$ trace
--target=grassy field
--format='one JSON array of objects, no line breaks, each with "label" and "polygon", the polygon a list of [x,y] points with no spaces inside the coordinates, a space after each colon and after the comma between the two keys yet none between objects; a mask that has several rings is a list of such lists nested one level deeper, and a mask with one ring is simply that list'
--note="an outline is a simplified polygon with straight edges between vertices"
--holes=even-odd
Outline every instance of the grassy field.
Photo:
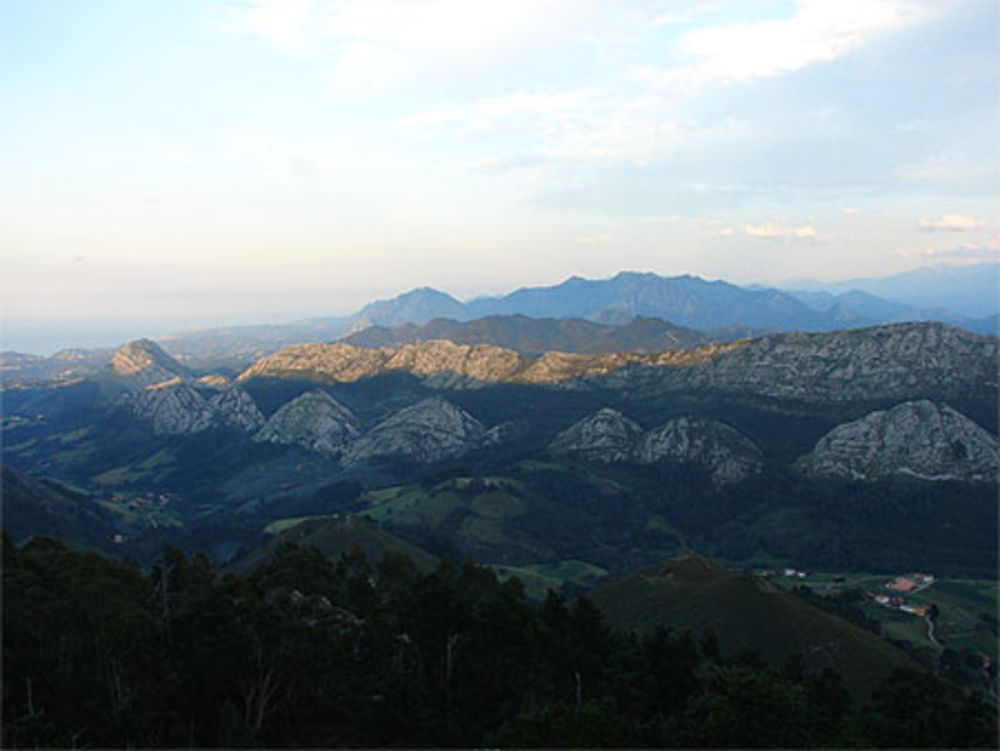
[{"label": "grassy field", "polygon": [[280,519],[272,522],[263,529],[265,533],[271,535],[276,535],[287,529],[289,529],[303,522],[316,519],[325,519],[334,518],[334,516],[328,515],[312,515],[308,516],[304,516]]},{"label": "grassy field", "polygon": [[100,499],[97,504],[119,517],[127,524],[145,529],[172,528],[179,528],[184,526],[183,522],[170,512],[157,508],[144,509],[140,508],[130,509],[124,504]]},{"label": "grassy field", "polygon": [[[529,501],[523,496],[521,483],[514,479],[503,477],[451,478],[428,488],[417,484],[397,486],[366,493],[360,500],[366,507],[358,514],[386,525],[404,535],[429,530],[438,536],[452,541],[458,549],[480,560],[517,564],[526,557],[547,558],[551,552],[536,543],[517,535],[511,521],[529,512]],[[517,550],[516,558],[491,553]]]},{"label": "grassy field", "polygon": [[175,463],[175,456],[168,449],[161,449],[142,461],[110,469],[91,478],[96,484],[107,487],[111,487],[134,483],[139,481],[154,479],[159,472]]},{"label": "grassy field", "polygon": [[[968,649],[984,652],[994,660],[998,659],[998,638],[987,626],[985,619],[998,617],[998,581],[959,579],[942,579],[920,592],[902,595],[905,601],[918,605],[935,605],[938,609],[936,633],[940,646],[934,644],[928,639],[926,623],[922,617],[902,612],[870,602],[861,604],[865,612],[880,623],[887,636],[940,651],[947,647],[957,650]],[[774,580],[786,587],[801,585],[809,586],[821,594],[834,594],[845,589],[859,589],[878,594],[895,594],[884,586],[893,579],[892,575],[857,572],[839,574],[813,572],[803,579],[778,577]],[[842,576],[844,581],[835,581]]]}]

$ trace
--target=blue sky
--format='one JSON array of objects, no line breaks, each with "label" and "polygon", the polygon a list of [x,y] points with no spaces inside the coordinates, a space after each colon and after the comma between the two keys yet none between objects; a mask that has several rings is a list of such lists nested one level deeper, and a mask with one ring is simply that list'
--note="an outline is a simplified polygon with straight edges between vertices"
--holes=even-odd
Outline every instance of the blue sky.
[{"label": "blue sky", "polygon": [[0,89],[5,115],[0,146],[0,210],[5,338],[12,343],[41,330],[141,332],[350,312],[368,300],[427,284],[463,297],[632,269],[761,283],[885,275],[929,264],[996,260],[998,253],[998,7],[994,0],[747,0],[646,2],[417,0],[171,0],[4,0],[0,5]]}]

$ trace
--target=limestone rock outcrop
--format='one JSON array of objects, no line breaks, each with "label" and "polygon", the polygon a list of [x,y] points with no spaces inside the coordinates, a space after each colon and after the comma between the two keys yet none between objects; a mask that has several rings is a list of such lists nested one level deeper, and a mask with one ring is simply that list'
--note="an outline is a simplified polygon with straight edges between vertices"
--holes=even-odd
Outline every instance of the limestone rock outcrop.
[{"label": "limestone rock outcrop", "polygon": [[374,427],[350,447],[342,461],[346,466],[373,460],[394,457],[418,463],[430,463],[459,456],[477,447],[485,432],[483,425],[467,412],[443,399],[432,397],[394,413]]},{"label": "limestone rock outcrop", "polygon": [[533,358],[491,345],[460,345],[441,340],[372,349],[342,343],[293,345],[259,360],[239,376],[239,381],[255,377],[307,379],[322,383],[349,382],[390,372],[408,372],[435,388],[467,388],[494,382],[534,384],[577,389],[620,389],[631,394],[656,397],[664,394],[693,391],[839,403],[855,400],[941,398],[957,395],[994,398],[997,391],[997,337],[976,334],[939,323],[902,323],[826,333],[787,333],[652,354],[632,352],[598,355],[575,354],[550,351]]},{"label": "limestone rock outcrop", "polygon": [[214,392],[207,401],[221,422],[232,427],[249,433],[260,429],[265,423],[265,418],[250,395],[243,389],[237,386],[232,386]]},{"label": "limestone rock outcrop", "polygon": [[148,339],[138,339],[124,344],[112,356],[109,368],[111,372],[118,380],[131,388],[141,389],[151,385],[164,383],[177,379],[186,379],[191,375],[190,371],[165,352],[159,345]]},{"label": "limestone rock outcrop", "polygon": [[808,474],[864,480],[870,480],[897,475],[907,475],[926,480],[996,481],[1000,470],[996,438],[964,415],[945,404],[921,400],[902,403],[888,410],[872,412],[858,420],[839,425],[820,439],[813,450],[799,460],[798,466]]},{"label": "limestone rock outcrop", "polygon": [[640,463],[653,463],[664,460],[698,464],[709,470],[713,484],[718,488],[729,483],[741,481],[762,470],[763,460],[760,450],[753,442],[733,428],[718,421],[692,417],[679,417],[651,430],[644,435],[635,450],[635,460]]},{"label": "limestone rock outcrop", "polygon": [[755,444],[733,428],[717,421],[693,417],[679,417],[646,432],[636,423],[614,409],[603,408],[560,433],[549,446],[554,454],[568,455],[585,460],[608,463],[623,462],[650,464],[665,460],[700,465],[709,471],[713,484],[717,487],[743,480],[760,471],[763,465],[762,454]]},{"label": "limestone rock outcrop", "polygon": [[160,435],[193,434],[206,430],[216,424],[217,417],[216,413],[206,399],[189,385],[181,383],[144,389],[124,395],[118,403],[141,420],[148,422],[155,434]]},{"label": "limestone rock outcrop", "polygon": [[359,435],[358,421],[353,413],[324,391],[316,389],[307,392],[285,404],[272,415],[254,437],[253,441],[300,446],[308,450],[331,456],[340,455]]},{"label": "limestone rock outcrop", "polygon": [[602,408],[597,412],[582,419],[558,435],[549,447],[554,454],[570,455],[588,461],[596,461],[607,463],[629,461],[634,453],[635,447],[643,432],[639,425],[616,410],[609,408]]},{"label": "limestone rock outcrop", "polygon": [[226,426],[245,432],[251,432],[263,425],[265,419],[248,393],[241,388],[235,386],[224,390],[209,390],[209,398],[177,376],[166,381],[148,386],[141,390],[128,392],[120,397],[116,403],[134,416],[148,423],[156,435],[177,435],[198,433],[213,427]]}]

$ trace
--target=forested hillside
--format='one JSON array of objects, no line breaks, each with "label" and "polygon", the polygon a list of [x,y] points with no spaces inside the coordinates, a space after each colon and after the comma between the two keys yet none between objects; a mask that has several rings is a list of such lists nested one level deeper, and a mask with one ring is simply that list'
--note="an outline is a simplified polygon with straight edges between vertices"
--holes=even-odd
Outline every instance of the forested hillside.
[{"label": "forested hillside", "polygon": [[851,747],[985,747],[995,740],[996,717],[975,698],[967,698],[953,686],[915,668],[895,671],[864,704],[853,703],[837,673],[803,674],[800,662],[776,670],[748,653],[722,660],[713,634],[676,633],[661,628],[641,637],[612,629],[588,598],[571,602],[552,594],[538,607],[530,605],[518,580],[499,581],[490,569],[444,560],[430,573],[421,573],[406,557],[389,553],[374,568],[363,556],[347,554],[335,566],[317,553],[286,546],[272,561],[246,576],[219,576],[202,555],[188,559],[169,547],[148,573],[96,554],[73,552],[51,538],[37,538],[20,549],[3,536],[3,744],[7,747],[370,747],[374,746]]}]

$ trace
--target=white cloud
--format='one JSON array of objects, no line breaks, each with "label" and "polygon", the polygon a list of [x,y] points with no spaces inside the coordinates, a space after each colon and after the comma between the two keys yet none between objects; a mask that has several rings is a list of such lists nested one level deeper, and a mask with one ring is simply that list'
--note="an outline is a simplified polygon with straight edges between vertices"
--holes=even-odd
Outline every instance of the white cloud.
[{"label": "white cloud", "polygon": [[815,238],[817,234],[815,229],[812,225],[790,226],[783,226],[771,223],[765,223],[758,225],[746,225],[744,229],[746,235],[752,237],[772,238],[781,237],[804,238]]},{"label": "white cloud", "polygon": [[850,215],[855,215],[863,213],[863,209],[856,207],[847,207],[843,209],[843,213]]},{"label": "white cloud", "polygon": [[[541,82],[470,101],[435,107],[401,117],[402,128],[432,134],[445,127],[467,136],[506,136],[530,139],[533,150],[553,159],[612,161],[643,165],[678,156],[687,157],[700,150],[708,154],[719,152],[713,146],[720,143],[736,149],[768,138],[753,121],[733,112],[712,121],[699,112],[699,97],[714,87],[777,75],[839,58],[900,27],[928,17],[935,4],[908,0],[799,0],[788,18],[744,23],[714,23],[656,41],[656,29],[693,20],[706,12],[705,3],[681,5],[667,17],[651,6],[617,17],[604,7],[603,13],[591,13],[588,22],[595,33],[601,29],[594,24],[629,24],[645,33],[641,45],[659,44],[659,52],[578,85],[551,86]],[[673,59],[669,67],[648,61]]]},{"label": "white cloud", "polygon": [[524,49],[542,49],[580,40],[601,6],[591,0],[552,0],[543,4],[526,0],[507,0],[502,3],[483,3],[461,0],[246,0],[224,6],[220,25],[226,31],[251,35],[285,53],[303,56],[331,65],[338,83],[356,83],[359,76],[367,85],[388,85],[401,83],[416,74],[432,72],[460,75],[466,71],[518,59]]},{"label": "white cloud", "polygon": [[678,41],[677,50],[686,61],[683,66],[660,71],[663,82],[700,86],[753,80],[793,72],[812,65],[831,61],[851,52],[879,36],[913,22],[926,19],[934,10],[933,3],[905,0],[798,0],[794,15],[782,19],[703,26],[685,33]]},{"label": "white cloud", "polygon": [[315,27],[315,19],[321,7],[315,0],[254,0],[249,3],[224,8],[221,25],[226,31],[245,33],[259,37],[268,44],[286,53],[306,53],[312,45],[312,31]]},{"label": "white cloud", "polygon": [[953,213],[942,215],[938,220],[919,219],[918,225],[921,229],[928,230],[963,231],[976,229],[982,227],[984,223],[980,220],[968,215]]}]

